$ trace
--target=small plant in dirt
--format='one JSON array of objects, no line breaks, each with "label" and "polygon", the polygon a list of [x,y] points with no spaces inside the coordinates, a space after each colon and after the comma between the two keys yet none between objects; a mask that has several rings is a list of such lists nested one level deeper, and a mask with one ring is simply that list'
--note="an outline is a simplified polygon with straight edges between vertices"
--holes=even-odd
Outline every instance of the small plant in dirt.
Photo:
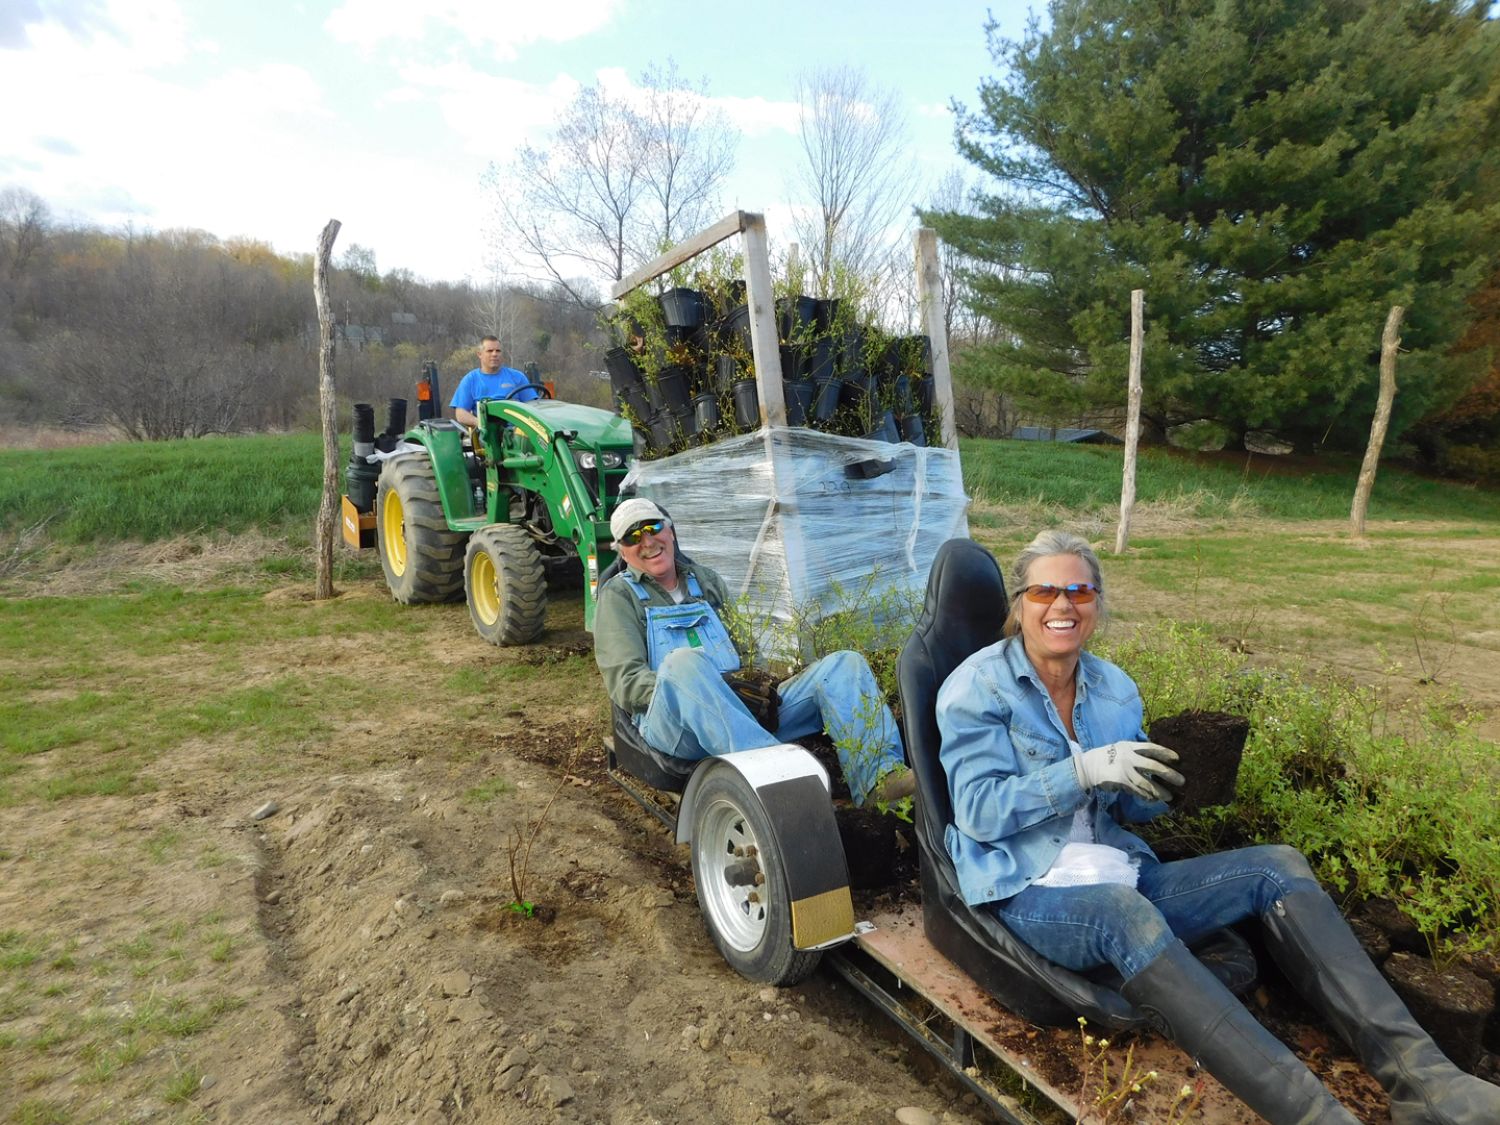
[{"label": "small plant in dirt", "polygon": [[579,751],[575,750],[563,768],[560,779],[542,810],[529,824],[509,829],[506,850],[509,881],[513,897],[507,908],[512,912],[528,919],[536,917],[537,905],[526,896],[531,851],[558,797],[566,785],[574,779],[574,767]]},{"label": "small plant in dirt", "polygon": [[[1077,1020],[1079,1027],[1079,1048],[1083,1058],[1079,1091],[1077,1101],[1082,1111],[1077,1125],[1102,1125],[1123,1120],[1143,1121],[1136,1098],[1160,1078],[1156,1070],[1144,1070],[1134,1062],[1134,1043],[1130,1044],[1116,1070],[1115,1052],[1119,1049],[1107,1038],[1096,1038],[1088,1029],[1087,1018],[1080,1016]],[[1203,1083],[1201,1078],[1194,1084],[1185,1084],[1177,1091],[1164,1116],[1150,1119],[1160,1125],[1174,1125],[1193,1116],[1201,1100]]]}]

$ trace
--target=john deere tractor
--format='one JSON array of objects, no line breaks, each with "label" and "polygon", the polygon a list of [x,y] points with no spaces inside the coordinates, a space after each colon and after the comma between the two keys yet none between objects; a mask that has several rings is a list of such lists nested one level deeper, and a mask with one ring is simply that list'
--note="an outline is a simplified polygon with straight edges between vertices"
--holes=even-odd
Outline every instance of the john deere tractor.
[{"label": "john deere tractor", "polygon": [[622,417],[600,409],[552,400],[546,385],[532,383],[544,398],[516,402],[519,386],[507,399],[481,401],[475,411],[481,424],[470,430],[447,418],[424,418],[403,434],[382,435],[393,449],[376,469],[363,457],[374,448],[373,432],[362,436],[360,407],[356,407],[355,447],[344,505],[344,539],[354,547],[376,546],[389,588],[398,602],[409,604],[466,599],[473,624],[481,637],[495,645],[522,645],[534,641],[543,630],[548,584],[583,581],[586,625],[592,627],[597,576],[615,558],[607,524],[633,452],[632,430]]}]

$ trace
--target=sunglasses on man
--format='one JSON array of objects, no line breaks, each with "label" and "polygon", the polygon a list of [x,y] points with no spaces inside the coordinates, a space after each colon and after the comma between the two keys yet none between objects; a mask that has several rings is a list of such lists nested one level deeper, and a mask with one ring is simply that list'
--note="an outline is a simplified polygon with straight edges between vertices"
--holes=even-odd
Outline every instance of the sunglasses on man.
[{"label": "sunglasses on man", "polygon": [[618,541],[622,546],[633,547],[640,543],[645,534],[660,535],[667,526],[666,520],[652,520],[635,524]]},{"label": "sunglasses on man", "polygon": [[1023,587],[1020,592],[1027,600],[1037,604],[1052,604],[1060,594],[1066,596],[1071,604],[1078,605],[1093,602],[1099,594],[1099,588],[1091,583],[1075,583],[1067,585],[1034,584]]}]

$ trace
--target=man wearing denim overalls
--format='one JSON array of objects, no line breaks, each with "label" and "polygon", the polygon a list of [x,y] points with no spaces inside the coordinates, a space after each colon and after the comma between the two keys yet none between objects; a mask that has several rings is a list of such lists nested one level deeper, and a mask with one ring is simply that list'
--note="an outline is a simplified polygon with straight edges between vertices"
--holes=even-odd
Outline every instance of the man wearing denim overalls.
[{"label": "man wearing denim overalls", "polygon": [[600,590],[595,623],[595,654],[610,700],[631,715],[644,740],[659,752],[687,760],[780,744],[826,730],[833,741],[854,803],[887,802],[912,794],[914,777],[906,766],[897,727],[865,660],[850,650],[828,654],[779,686],[780,704],[774,732],[761,726],[724,677],[741,668],[741,659],[718,613],[728,599],[724,582],[711,568],[679,558],[671,520],[650,500],[635,497],[620,504],[611,520],[611,533],[625,569]]}]

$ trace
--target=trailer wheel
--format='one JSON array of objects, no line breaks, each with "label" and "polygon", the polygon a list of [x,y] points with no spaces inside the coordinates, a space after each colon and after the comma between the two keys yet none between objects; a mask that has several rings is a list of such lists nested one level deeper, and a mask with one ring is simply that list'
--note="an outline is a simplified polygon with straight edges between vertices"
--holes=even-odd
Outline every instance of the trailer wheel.
[{"label": "trailer wheel", "polygon": [[380,475],[376,499],[376,526],[378,551],[388,587],[396,600],[403,604],[455,601],[462,593],[464,548],[468,535],[448,529],[431,463],[425,455],[411,455],[389,461]]},{"label": "trailer wheel", "polygon": [[465,559],[465,588],[470,617],[480,636],[490,643],[499,646],[522,645],[534,641],[543,631],[547,598],[545,576],[540,555],[534,542],[521,527],[511,524],[491,524],[470,536]]},{"label": "trailer wheel", "polygon": [[821,953],[795,949],[791,939],[791,913],[781,851],[754,789],[736,769],[719,767],[705,777],[696,797],[692,841],[692,866],[701,911],[713,941],[729,965],[749,980],[783,987],[798,983],[816,969]]}]

